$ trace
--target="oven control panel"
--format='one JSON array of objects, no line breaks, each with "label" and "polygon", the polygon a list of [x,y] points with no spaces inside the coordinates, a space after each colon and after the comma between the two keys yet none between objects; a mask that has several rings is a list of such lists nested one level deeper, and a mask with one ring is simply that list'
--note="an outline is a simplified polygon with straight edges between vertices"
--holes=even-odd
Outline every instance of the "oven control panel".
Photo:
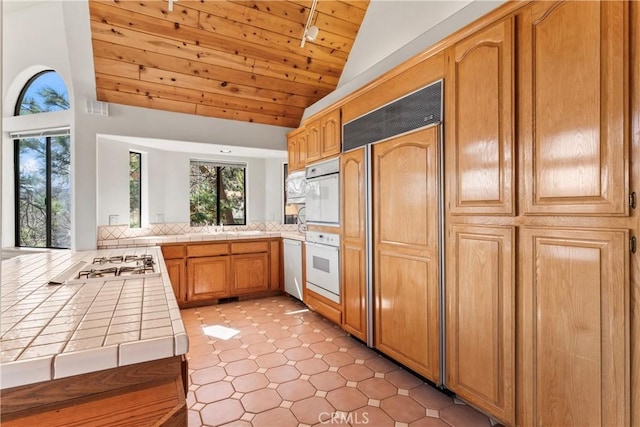
[{"label": "oven control panel", "polygon": [[321,244],[332,246],[339,247],[340,243],[340,234],[311,231],[307,231],[305,237],[306,242]]}]

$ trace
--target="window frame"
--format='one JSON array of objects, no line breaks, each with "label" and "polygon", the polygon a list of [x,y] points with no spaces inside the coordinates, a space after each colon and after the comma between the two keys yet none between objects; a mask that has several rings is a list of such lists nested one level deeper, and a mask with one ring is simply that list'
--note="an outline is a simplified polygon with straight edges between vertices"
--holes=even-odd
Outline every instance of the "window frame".
[{"label": "window frame", "polygon": [[[14,109],[14,116],[27,116],[30,114],[22,115],[21,113],[21,109],[24,98],[27,92],[35,81],[45,74],[52,73],[58,74],[55,70],[51,69],[47,69],[37,73],[30,78],[25,84],[22,88],[20,92],[16,103]],[[65,90],[68,98],[68,90],[65,84]],[[70,109],[62,110],[60,111],[69,111]],[[48,112],[37,113],[40,114],[45,114]]]},{"label": "window frame", "polygon": [[[52,149],[51,151],[52,138],[57,135],[48,135],[40,137],[45,139],[45,213],[46,221],[45,225],[46,231],[45,244],[44,248],[57,249],[69,249],[68,247],[52,246],[53,241],[52,204]],[[14,146],[14,212],[14,243],[16,247],[27,247],[40,248],[40,246],[30,246],[22,245],[21,239],[20,206],[20,141],[26,138],[13,138]]]},{"label": "window frame", "polygon": [[[243,171],[243,186],[242,190],[244,210],[243,211],[243,223],[223,224],[229,226],[247,226],[247,165],[239,162],[231,162],[227,163],[222,161],[218,161],[214,159],[190,159],[189,164],[189,180],[190,188],[189,197],[191,200],[191,170],[194,163],[208,164],[216,168],[216,180],[215,184],[216,196],[216,213],[215,224],[208,224],[210,225],[221,225],[221,214],[220,197],[217,196],[221,193],[221,185],[222,169],[225,167],[230,167],[241,168]],[[199,227],[206,226],[208,225],[196,224],[194,225],[191,219],[191,209],[189,209],[189,222],[191,227]]]}]

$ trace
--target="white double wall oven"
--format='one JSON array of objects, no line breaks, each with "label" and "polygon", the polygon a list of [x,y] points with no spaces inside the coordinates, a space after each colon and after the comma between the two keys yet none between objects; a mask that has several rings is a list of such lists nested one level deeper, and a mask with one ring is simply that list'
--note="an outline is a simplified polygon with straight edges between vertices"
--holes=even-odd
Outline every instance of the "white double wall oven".
[{"label": "white double wall oven", "polygon": [[[338,233],[315,231],[306,231],[306,285],[308,289],[338,304],[341,302],[340,289],[340,237]],[[311,165],[306,168],[307,189],[306,196],[306,214],[307,224],[329,227],[340,227],[340,221],[340,165],[338,158]]]}]

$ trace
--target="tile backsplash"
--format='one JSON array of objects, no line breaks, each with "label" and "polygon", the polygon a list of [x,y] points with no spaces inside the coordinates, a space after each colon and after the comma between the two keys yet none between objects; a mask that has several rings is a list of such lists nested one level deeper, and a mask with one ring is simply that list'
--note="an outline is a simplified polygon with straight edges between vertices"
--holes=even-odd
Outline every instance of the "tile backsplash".
[{"label": "tile backsplash", "polygon": [[[104,240],[123,239],[150,236],[176,235],[206,233],[214,232],[217,228],[212,226],[206,227],[193,227],[188,223],[160,223],[152,224],[146,228],[131,228],[127,225],[111,225],[98,227],[98,240]],[[244,226],[224,226],[224,231],[297,231],[297,224],[283,224],[278,221],[256,221]]]}]

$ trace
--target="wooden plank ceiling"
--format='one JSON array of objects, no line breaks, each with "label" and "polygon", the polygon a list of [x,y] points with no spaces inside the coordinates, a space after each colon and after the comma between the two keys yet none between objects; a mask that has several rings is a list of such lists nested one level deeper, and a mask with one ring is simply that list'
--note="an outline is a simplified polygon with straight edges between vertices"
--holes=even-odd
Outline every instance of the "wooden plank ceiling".
[{"label": "wooden plank ceiling", "polygon": [[335,89],[363,19],[369,0],[319,0],[311,22],[320,29],[315,43],[307,42],[302,49],[300,43],[312,2],[304,0],[244,1],[203,0],[199,1],[173,0],[173,11],[168,11],[168,2],[163,0],[89,0],[97,96],[100,101],[213,117],[288,127],[298,127],[304,109]]}]

